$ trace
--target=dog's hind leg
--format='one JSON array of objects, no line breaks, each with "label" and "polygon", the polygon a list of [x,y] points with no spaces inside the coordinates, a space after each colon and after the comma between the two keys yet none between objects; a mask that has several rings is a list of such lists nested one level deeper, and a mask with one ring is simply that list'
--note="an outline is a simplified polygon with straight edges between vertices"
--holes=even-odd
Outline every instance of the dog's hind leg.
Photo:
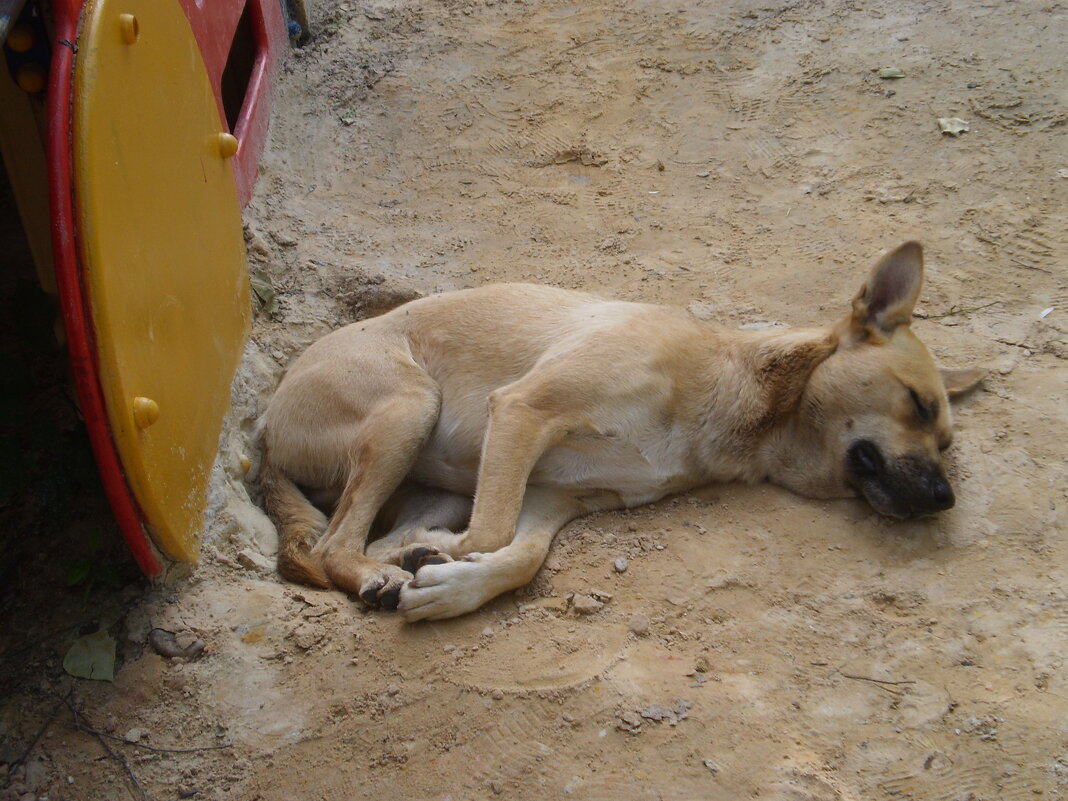
[{"label": "dog's hind leg", "polygon": [[618,508],[623,505],[619,497],[611,492],[591,498],[577,499],[564,492],[532,486],[527,488],[513,538],[508,545],[490,553],[471,553],[454,562],[421,567],[413,580],[403,587],[398,608],[409,622],[426,619],[445,619],[473,611],[497,595],[525,584],[534,578],[545,559],[553,539],[558,531],[574,518],[591,512]]},{"label": "dog's hind leg", "polygon": [[437,385],[425,374],[386,394],[366,414],[356,427],[353,440],[348,446],[349,462],[346,480],[335,512],[324,534],[312,549],[312,555],[319,558],[327,575],[334,586],[357,594],[368,605],[392,609],[396,607],[401,586],[413,575],[395,565],[385,564],[367,556],[365,550],[369,531],[378,511],[400,485],[430,433],[437,418],[440,401]]},{"label": "dog's hind leg", "polygon": [[446,490],[407,482],[390,499],[375,526],[383,525],[389,531],[386,535],[370,543],[365,550],[368,556],[378,561],[398,565],[413,574],[423,564],[439,564],[452,560],[448,553],[454,547],[459,535],[454,533],[464,530],[470,520],[473,498]]},{"label": "dog's hind leg", "polygon": [[278,570],[286,579],[327,589],[332,586],[319,560],[313,557],[309,551],[328,526],[327,517],[308,500],[298,487],[281,471],[277,469],[270,457],[269,451],[265,451],[261,481],[267,508],[278,529],[280,536],[278,559]]}]

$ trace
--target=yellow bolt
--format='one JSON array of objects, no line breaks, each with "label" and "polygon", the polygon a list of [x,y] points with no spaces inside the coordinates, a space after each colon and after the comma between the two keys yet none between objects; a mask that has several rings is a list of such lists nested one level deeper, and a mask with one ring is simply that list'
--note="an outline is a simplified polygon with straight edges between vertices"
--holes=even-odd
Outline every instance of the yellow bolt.
[{"label": "yellow bolt", "polygon": [[24,65],[19,68],[15,77],[17,85],[24,91],[30,94],[36,94],[41,92],[46,88],[47,82],[47,72],[42,65],[35,63],[30,63]]},{"label": "yellow bolt", "polygon": [[236,155],[239,149],[239,142],[234,136],[228,133],[218,133],[217,140],[220,154],[224,159],[228,159]]},{"label": "yellow bolt", "polygon": [[119,24],[122,41],[127,45],[131,45],[137,42],[139,35],[139,24],[134,14],[124,13],[119,15]]},{"label": "yellow bolt", "polygon": [[158,420],[160,412],[158,404],[154,400],[144,397],[136,397],[133,399],[132,410],[134,419],[136,426],[140,429],[144,429],[152,425]]},{"label": "yellow bolt", "polygon": [[35,43],[36,37],[33,28],[29,25],[23,22],[19,22],[12,27],[7,37],[6,44],[12,51],[20,53],[29,51]]}]

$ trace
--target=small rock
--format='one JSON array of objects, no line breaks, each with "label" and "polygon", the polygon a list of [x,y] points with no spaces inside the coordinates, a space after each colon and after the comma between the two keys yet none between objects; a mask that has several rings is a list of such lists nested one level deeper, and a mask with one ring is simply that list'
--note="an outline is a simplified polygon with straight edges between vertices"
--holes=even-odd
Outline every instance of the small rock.
[{"label": "small rock", "polygon": [[595,588],[588,591],[589,595],[603,603],[607,603],[611,601],[613,597],[611,593]]},{"label": "small rock", "polygon": [[711,667],[708,657],[702,654],[697,657],[695,664],[695,670],[700,673],[706,673],[710,671]]},{"label": "small rock", "polygon": [[167,658],[179,657],[192,659],[198,657],[204,650],[207,644],[202,640],[185,638],[188,643],[184,646],[180,645],[175,633],[159,628],[155,628],[150,631],[147,638],[148,642],[156,653]]},{"label": "small rock", "polygon": [[707,759],[702,760],[702,765],[710,771],[714,775],[718,775],[720,769],[718,765],[711,760]]},{"label": "small rock", "polygon": [[631,619],[628,625],[628,631],[640,637],[646,636],[649,632],[650,622],[647,616],[640,614],[636,614]]},{"label": "small rock", "polygon": [[24,782],[28,790],[33,793],[39,792],[45,789],[49,781],[49,772],[47,767],[42,761],[34,759],[26,763]]},{"label": "small rock", "polygon": [[498,781],[494,780],[489,782],[489,786],[493,793],[498,795],[502,793],[504,788],[502,783]]},{"label": "small rock", "polygon": [[250,542],[253,546],[253,552],[270,557],[277,555],[279,543],[277,529],[263,511],[249,502],[240,498],[237,494],[233,493],[228,504],[227,509],[239,534],[246,542]]},{"label": "small rock", "polygon": [[309,650],[325,637],[326,633],[326,629],[320,624],[307,622],[300,625],[295,628],[290,635],[296,645],[303,650]]},{"label": "small rock", "polygon": [[310,606],[306,609],[302,610],[300,614],[304,619],[309,620],[323,617],[336,612],[337,608],[329,604],[322,604],[320,605]]},{"label": "small rock", "polygon": [[397,696],[400,692],[400,687],[395,684],[391,684],[387,686],[386,691],[387,695],[392,696]]},{"label": "small rock", "polygon": [[251,253],[256,256],[265,257],[270,254],[270,249],[264,240],[258,235],[254,233],[250,235],[248,243],[248,248]]},{"label": "small rock", "polygon": [[634,711],[628,711],[621,714],[616,724],[616,728],[630,734],[637,734],[641,731],[642,721],[641,715]]},{"label": "small rock", "polygon": [[625,573],[628,568],[629,564],[628,560],[622,556],[614,560],[613,567],[616,573]]},{"label": "small rock", "polygon": [[483,637],[493,637],[495,633],[494,629],[491,627],[485,627],[481,633]]},{"label": "small rock", "polygon": [[976,735],[982,740],[989,741],[993,741],[997,740],[998,730],[997,726],[1001,720],[994,716],[985,716],[979,717],[973,716],[965,720],[963,724],[963,730],[967,733]]},{"label": "small rock", "polygon": [[147,734],[147,730],[136,726],[125,733],[124,738],[127,742],[137,743]]},{"label": "small rock", "polygon": [[297,240],[291,233],[282,231],[271,231],[270,234],[271,238],[280,245],[286,247],[292,247],[297,244]]},{"label": "small rock", "polygon": [[719,574],[709,580],[706,584],[706,589],[711,591],[725,589],[737,586],[741,583],[735,577],[723,574]]},{"label": "small rock", "polygon": [[272,571],[274,566],[271,560],[264,556],[249,548],[240,551],[237,556],[237,560],[240,565],[250,571],[265,573]]},{"label": "small rock", "polygon": [[671,709],[659,704],[653,704],[638,713],[643,718],[658,722],[662,722],[666,721],[671,726],[676,726],[679,722],[688,718],[688,712],[691,707],[690,702],[683,700],[677,700]]},{"label": "small rock", "polygon": [[504,694],[501,689],[496,689],[491,693],[491,697],[495,700],[503,700]]},{"label": "small rock", "polygon": [[937,121],[941,134],[956,137],[962,133],[970,130],[969,123],[962,119],[954,117],[950,118],[938,118]]},{"label": "small rock", "polygon": [[583,594],[575,594],[572,599],[572,607],[577,614],[586,615],[595,613],[602,609],[605,604],[589,595]]},{"label": "small rock", "polygon": [[653,704],[640,712],[641,717],[658,722],[665,720],[669,720],[673,718],[671,710],[659,704]]}]

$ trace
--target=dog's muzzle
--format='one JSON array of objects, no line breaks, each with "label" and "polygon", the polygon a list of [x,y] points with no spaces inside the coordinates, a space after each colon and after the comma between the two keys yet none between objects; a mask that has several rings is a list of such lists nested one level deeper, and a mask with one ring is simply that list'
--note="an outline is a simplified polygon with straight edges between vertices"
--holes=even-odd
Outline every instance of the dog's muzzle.
[{"label": "dog's muzzle", "polygon": [[850,446],[847,456],[847,473],[851,483],[879,513],[896,518],[901,518],[947,510],[955,505],[955,495],[939,463],[921,457],[908,455],[888,461],[877,445],[869,440],[859,440]]}]

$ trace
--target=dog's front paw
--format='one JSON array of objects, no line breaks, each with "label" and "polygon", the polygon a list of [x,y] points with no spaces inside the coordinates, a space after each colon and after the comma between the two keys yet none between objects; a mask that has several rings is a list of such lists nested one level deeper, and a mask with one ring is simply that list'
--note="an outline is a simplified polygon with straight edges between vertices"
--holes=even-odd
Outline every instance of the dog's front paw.
[{"label": "dog's front paw", "polygon": [[496,594],[488,588],[489,571],[484,563],[464,560],[421,567],[416,576],[401,589],[398,608],[408,622],[423,620],[438,620],[454,617],[475,610]]},{"label": "dog's front paw", "polygon": [[413,574],[394,565],[382,565],[365,579],[361,584],[358,594],[362,601],[370,607],[391,610],[397,609],[403,586],[413,578]]}]

